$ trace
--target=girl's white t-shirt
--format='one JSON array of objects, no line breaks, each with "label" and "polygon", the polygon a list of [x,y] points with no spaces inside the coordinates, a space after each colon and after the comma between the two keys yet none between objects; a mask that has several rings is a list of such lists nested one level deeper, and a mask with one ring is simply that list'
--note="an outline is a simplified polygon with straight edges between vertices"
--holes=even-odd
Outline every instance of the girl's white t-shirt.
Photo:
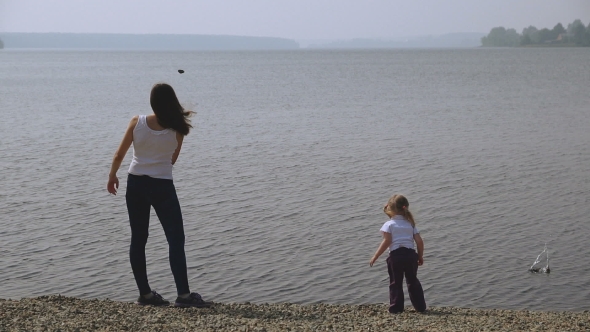
[{"label": "girl's white t-shirt", "polygon": [[401,247],[409,248],[410,249],[414,249],[414,240],[413,238],[414,234],[418,234],[419,230],[415,227],[413,227],[411,223],[402,216],[398,215],[394,215],[392,219],[384,223],[380,230],[384,232],[390,233],[392,236],[392,241],[388,251],[392,251]]},{"label": "girl's white t-shirt", "polygon": [[172,157],[178,145],[176,138],[176,132],[171,129],[166,129],[159,131],[150,129],[147,125],[146,119],[146,115],[140,115],[133,132],[133,159],[129,168],[129,173],[135,175],[146,175],[154,178],[165,179],[172,179]]}]

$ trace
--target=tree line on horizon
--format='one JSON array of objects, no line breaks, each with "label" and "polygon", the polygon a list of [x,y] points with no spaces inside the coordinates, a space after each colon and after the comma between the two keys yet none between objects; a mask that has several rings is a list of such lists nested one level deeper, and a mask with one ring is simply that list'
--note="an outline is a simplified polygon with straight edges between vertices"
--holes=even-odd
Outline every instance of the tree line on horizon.
[{"label": "tree line on horizon", "polygon": [[544,28],[540,30],[533,26],[526,27],[520,35],[515,29],[507,29],[503,27],[498,27],[492,28],[489,34],[481,38],[481,44],[485,47],[510,47],[538,45],[543,46],[573,46],[590,47],[590,22],[587,28],[579,18],[568,25],[567,30],[560,22],[552,29]]},{"label": "tree line on horizon", "polygon": [[0,41],[0,49],[3,49],[4,48],[4,44],[1,38]]}]

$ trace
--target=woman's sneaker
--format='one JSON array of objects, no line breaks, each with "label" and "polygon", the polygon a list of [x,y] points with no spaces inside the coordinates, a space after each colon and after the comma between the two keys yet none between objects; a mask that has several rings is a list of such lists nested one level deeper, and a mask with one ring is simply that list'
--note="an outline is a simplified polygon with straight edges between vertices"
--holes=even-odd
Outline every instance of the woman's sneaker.
[{"label": "woman's sneaker", "polygon": [[185,298],[178,296],[174,304],[175,307],[179,307],[186,308],[191,307],[204,308],[208,308],[214,303],[212,302],[204,301],[201,296],[197,293],[190,293],[189,297]]},{"label": "woman's sneaker", "polygon": [[159,294],[155,291],[153,290],[151,291],[152,295],[151,297],[147,298],[143,296],[139,296],[138,300],[135,303],[139,305],[143,305],[162,306],[167,306],[171,303],[170,302],[166,300]]}]

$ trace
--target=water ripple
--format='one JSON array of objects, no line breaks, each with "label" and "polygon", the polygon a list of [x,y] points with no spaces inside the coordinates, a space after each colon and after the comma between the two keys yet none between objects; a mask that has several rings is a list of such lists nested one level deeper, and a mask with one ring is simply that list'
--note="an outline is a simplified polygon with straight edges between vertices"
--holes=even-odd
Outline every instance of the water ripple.
[{"label": "water ripple", "polygon": [[[425,263],[418,271],[429,305],[548,310],[590,310],[590,267],[586,247],[588,233],[590,162],[587,78],[578,68],[587,60],[587,53],[571,50],[435,50],[358,52],[214,53],[144,53],[140,62],[133,52],[0,52],[0,107],[4,114],[0,127],[0,212],[0,292],[4,298],[17,298],[59,293],[83,298],[106,297],[118,300],[134,299],[137,291],[128,261],[129,229],[124,199],[127,159],[122,166],[120,195],[113,197],[106,194],[105,183],[112,155],[131,116],[150,110],[145,98],[154,81],[167,81],[175,87],[180,99],[196,106],[195,129],[187,138],[174,172],[184,216],[189,280],[193,289],[216,301],[370,303],[387,302],[388,278],[383,257],[370,269],[367,262],[380,241],[379,227],[385,221],[380,208],[394,191],[407,194],[426,244]],[[176,296],[165,237],[153,211],[147,250],[150,286],[169,298]],[[552,256],[552,273],[544,276],[525,271],[547,242]],[[175,75],[170,63],[186,63],[187,72],[199,72],[199,76]],[[344,79],[333,76],[346,67],[356,73]],[[503,71],[504,60],[514,64],[512,72]]]}]

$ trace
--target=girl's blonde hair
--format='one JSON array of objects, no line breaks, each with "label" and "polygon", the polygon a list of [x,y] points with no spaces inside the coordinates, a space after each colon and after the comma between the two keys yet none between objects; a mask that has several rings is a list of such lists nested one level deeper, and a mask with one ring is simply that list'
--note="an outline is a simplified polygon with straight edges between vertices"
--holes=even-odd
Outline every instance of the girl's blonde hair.
[{"label": "girl's blonde hair", "polygon": [[400,194],[396,194],[392,196],[384,207],[384,211],[390,218],[396,215],[401,215],[411,223],[414,228],[415,226],[415,222],[412,214],[409,209],[409,203],[406,197]]}]

